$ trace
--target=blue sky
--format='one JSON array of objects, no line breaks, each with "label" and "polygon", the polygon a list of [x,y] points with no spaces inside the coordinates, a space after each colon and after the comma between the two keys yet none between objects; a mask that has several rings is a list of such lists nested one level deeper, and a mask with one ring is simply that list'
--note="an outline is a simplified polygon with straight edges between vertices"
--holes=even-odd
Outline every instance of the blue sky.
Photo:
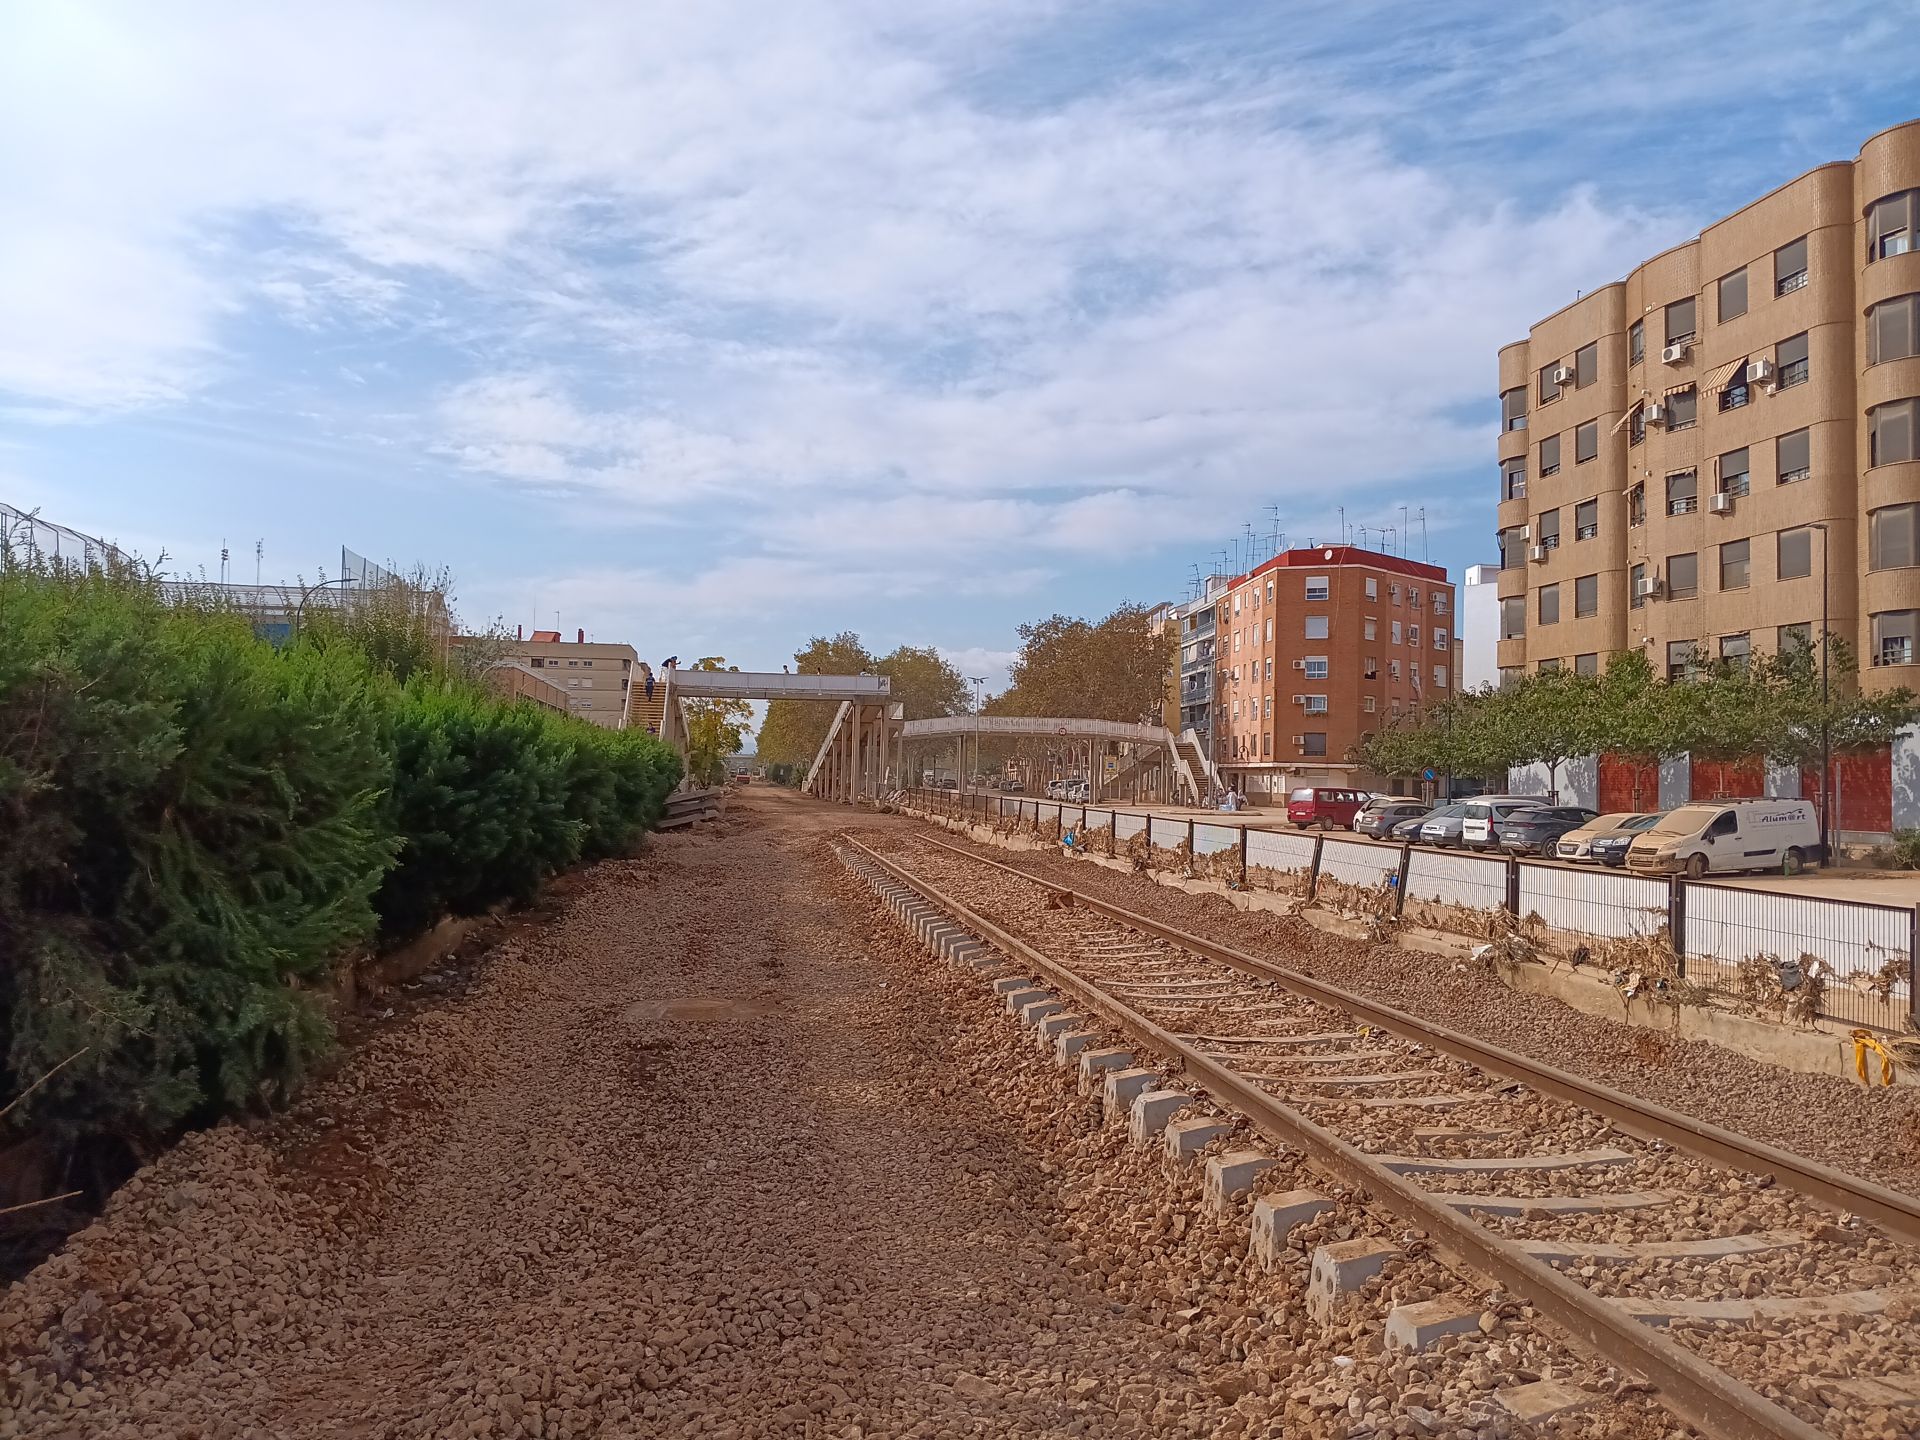
[{"label": "blue sky", "polygon": [[267,579],[313,578],[348,545],[376,558],[452,569],[467,619],[578,626],[656,657],[710,653],[773,669],[812,633],[855,628],[876,648],[931,642],[998,685],[1021,619],[1175,597],[1249,526],[1300,542],[1364,523],[1370,541],[1425,508],[1410,548],[1454,569],[1491,557],[1495,350],[1541,316],[1767,189],[1919,113],[1920,5],[1390,4],[1087,4],[962,0],[741,5],[341,3],[301,10],[66,3],[0,19],[0,498],[211,574],[224,538],[247,580],[261,539]]}]

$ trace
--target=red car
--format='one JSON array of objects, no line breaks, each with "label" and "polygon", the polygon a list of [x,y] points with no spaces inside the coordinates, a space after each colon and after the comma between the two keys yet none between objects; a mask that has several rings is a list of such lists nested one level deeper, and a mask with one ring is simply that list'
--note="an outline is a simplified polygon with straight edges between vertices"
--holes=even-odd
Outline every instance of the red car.
[{"label": "red car", "polygon": [[1303,787],[1292,791],[1289,796],[1287,814],[1289,821],[1299,828],[1343,829],[1352,827],[1356,814],[1370,797],[1367,792],[1347,789]]}]

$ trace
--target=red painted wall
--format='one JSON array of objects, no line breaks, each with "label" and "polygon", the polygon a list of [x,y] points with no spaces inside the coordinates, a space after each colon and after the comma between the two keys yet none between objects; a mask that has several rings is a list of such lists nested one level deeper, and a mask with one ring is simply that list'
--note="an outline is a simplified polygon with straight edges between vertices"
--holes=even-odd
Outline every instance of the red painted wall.
[{"label": "red painted wall", "polygon": [[1765,795],[1765,766],[1758,758],[1734,762],[1718,762],[1694,758],[1691,768],[1691,799],[1708,800],[1739,798],[1759,798]]},{"label": "red painted wall", "polygon": [[[1834,757],[1835,785],[1840,801],[1836,829],[1885,833],[1892,831],[1892,772],[1890,751],[1881,750]],[[1802,794],[1817,798],[1819,789],[1818,771],[1805,771],[1802,777]]]},{"label": "red painted wall", "polygon": [[1658,767],[1652,764],[1641,764],[1609,754],[1603,754],[1599,757],[1596,790],[1597,807],[1603,813],[1634,812],[1652,810],[1657,806],[1659,796]]}]

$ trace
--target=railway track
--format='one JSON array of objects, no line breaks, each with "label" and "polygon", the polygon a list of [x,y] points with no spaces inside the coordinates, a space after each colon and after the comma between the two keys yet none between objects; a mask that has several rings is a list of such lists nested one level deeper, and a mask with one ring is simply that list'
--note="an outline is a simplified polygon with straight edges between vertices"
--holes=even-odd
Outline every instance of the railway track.
[{"label": "railway track", "polygon": [[[1243,1118],[1264,1140],[1306,1156],[1315,1171],[1364,1194],[1368,1210],[1426,1236],[1456,1272],[1522,1299],[1578,1347],[1646,1381],[1671,1412],[1710,1436],[1920,1435],[1920,1344],[1909,1321],[1920,1295],[1920,1204],[1913,1198],[1610,1089],[951,845],[920,841],[908,865],[850,841],[842,857],[895,905],[935,914],[998,953],[1000,987],[1029,979],[1039,1014],[1025,1017],[1079,1047],[1122,1036],[1137,1057],[1155,1056],[1205,1102]],[[1131,1104],[1136,1131],[1156,1129],[1156,1115],[1141,1119],[1140,1078],[1123,1087],[1106,1077],[1108,1100]],[[1046,1015],[1049,996],[1078,1013]],[[1255,1226],[1287,1213],[1255,1208]]]}]

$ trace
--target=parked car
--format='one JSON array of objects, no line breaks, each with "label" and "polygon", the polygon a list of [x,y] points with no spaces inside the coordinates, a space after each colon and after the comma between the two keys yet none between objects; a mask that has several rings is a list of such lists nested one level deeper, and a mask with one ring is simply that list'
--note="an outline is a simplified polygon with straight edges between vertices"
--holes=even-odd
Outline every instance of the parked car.
[{"label": "parked car", "polygon": [[1619,868],[1625,865],[1631,844],[1640,833],[1650,828],[1665,816],[1663,812],[1655,812],[1635,817],[1633,822],[1615,833],[1594,838],[1589,847],[1589,855],[1593,862],[1612,868]]},{"label": "parked car", "polygon": [[[1457,848],[1461,843],[1462,827],[1469,802],[1457,802],[1429,812],[1422,820],[1406,823],[1414,827],[1409,838],[1414,842],[1445,848]],[[1400,826],[1395,828],[1397,839]]]},{"label": "parked car", "polygon": [[[1635,812],[1613,812],[1598,816],[1584,825],[1561,836],[1556,845],[1556,855],[1560,860],[1578,863],[1591,862],[1596,858],[1591,853],[1591,846],[1598,840],[1625,833],[1630,839],[1632,833],[1653,823],[1658,817],[1657,813]],[[1620,851],[1624,857],[1624,845]]]},{"label": "parked car", "polygon": [[1003,782],[1001,788],[1004,793],[1024,793],[1024,782],[1017,778],[1009,778]]},{"label": "parked car", "polygon": [[1290,792],[1287,809],[1288,820],[1299,828],[1351,828],[1356,814],[1369,797],[1365,792],[1348,789],[1321,787],[1303,787]]},{"label": "parked car", "polygon": [[1540,806],[1522,810],[1499,824],[1496,833],[1499,848],[1515,855],[1530,855],[1553,858],[1560,838],[1594,819],[1597,813],[1584,807],[1564,806]]},{"label": "parked car", "polygon": [[1497,828],[1522,811],[1546,806],[1548,802],[1537,797],[1495,795],[1477,797],[1465,803],[1459,843],[1471,850],[1490,850],[1497,847]]},{"label": "parked car", "polygon": [[1813,806],[1805,800],[1757,799],[1685,805],[1673,810],[1635,837],[1627,853],[1628,869],[1658,873],[1682,872],[1695,879],[1710,873],[1733,873],[1781,868],[1793,874],[1820,851],[1819,823]]},{"label": "parked car", "polygon": [[1381,839],[1391,838],[1395,829],[1405,822],[1422,820],[1432,812],[1433,807],[1425,801],[1398,799],[1382,805],[1363,809],[1356,818],[1354,830],[1361,835]]}]

